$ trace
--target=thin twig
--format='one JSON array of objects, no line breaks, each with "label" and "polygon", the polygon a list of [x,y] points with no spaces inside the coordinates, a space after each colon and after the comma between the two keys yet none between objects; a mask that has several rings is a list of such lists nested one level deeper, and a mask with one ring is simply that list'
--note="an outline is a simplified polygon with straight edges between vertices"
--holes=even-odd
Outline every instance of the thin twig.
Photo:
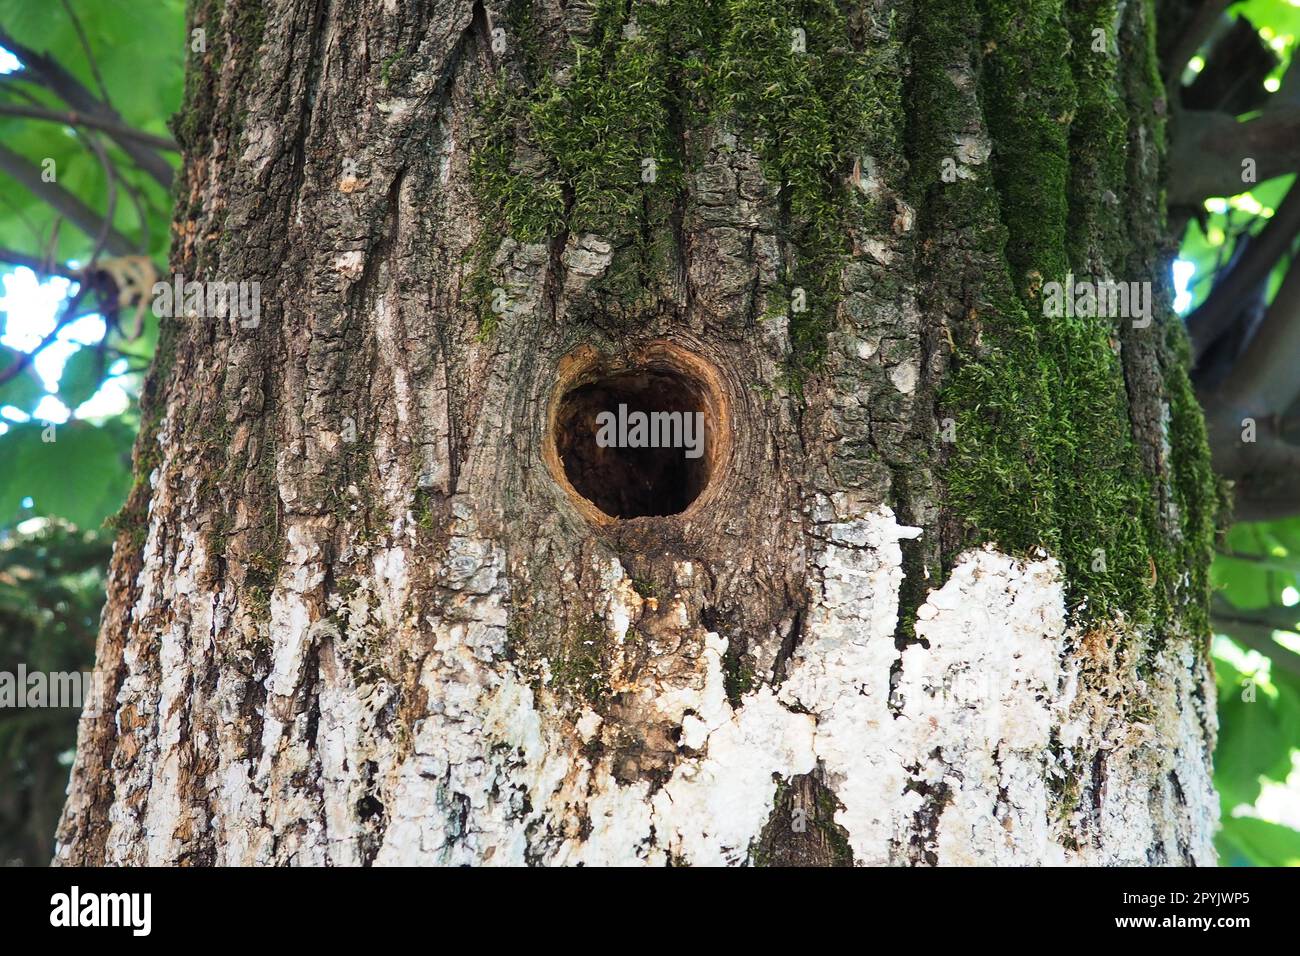
[{"label": "thin twig", "polygon": [[91,49],[87,36],[78,17],[67,0],[62,0],[62,4],[70,19],[78,36],[81,45],[86,56],[91,73],[99,89],[103,103],[111,108],[111,101],[96,60]]},{"label": "thin twig", "polygon": [[149,246],[149,218],[146,213],[144,202],[139,190],[114,166],[114,172],[117,177],[118,182],[127,193],[132,202],[138,223],[140,240],[137,247],[140,255],[147,255]]},{"label": "thin twig", "polygon": [[1212,599],[1211,614],[1217,619],[1255,625],[1275,630],[1300,634],[1300,608],[1291,609],[1279,606],[1271,606],[1255,609],[1238,608],[1220,594],[1215,594]]},{"label": "thin twig", "polygon": [[1258,565],[1264,569],[1294,576],[1300,575],[1300,559],[1293,559],[1279,558],[1266,554],[1245,553],[1226,549],[1216,549],[1216,553],[1223,558],[1247,562]]},{"label": "thin twig", "polygon": [[54,327],[41,341],[36,347],[29,352],[21,353],[11,366],[0,373],[0,385],[10,381],[23,371],[35,358],[40,352],[55,341],[59,332],[78,317],[77,307],[81,299],[91,288],[88,284],[82,283],[69,299],[62,315]]},{"label": "thin twig", "polygon": [[[1227,628],[1215,627],[1220,633],[1225,633],[1228,637],[1265,656],[1275,665],[1292,674],[1300,676],[1300,655],[1278,643],[1271,635],[1272,630],[1277,630],[1247,622],[1230,620]],[[1219,622],[1220,618],[1215,618],[1215,623]]]},{"label": "thin twig", "polygon": [[103,249],[116,212],[117,194],[117,178],[116,173],[102,145],[94,134],[81,137],[91,148],[99,160],[105,176],[107,193],[106,208],[102,226],[88,262],[87,269],[93,270]]},{"label": "thin twig", "polygon": [[48,265],[43,258],[37,257],[12,249],[0,247],[0,262],[6,262],[12,265],[24,266],[41,275],[54,276],[71,279],[76,279],[80,278],[80,272],[66,267]]},{"label": "thin twig", "polygon": [[179,145],[172,139],[142,131],[123,123],[79,112],[75,110],[60,111],[42,107],[0,103],[0,114],[51,121],[75,127],[82,127],[101,130],[115,137],[128,138],[157,149],[173,152],[179,152]]}]

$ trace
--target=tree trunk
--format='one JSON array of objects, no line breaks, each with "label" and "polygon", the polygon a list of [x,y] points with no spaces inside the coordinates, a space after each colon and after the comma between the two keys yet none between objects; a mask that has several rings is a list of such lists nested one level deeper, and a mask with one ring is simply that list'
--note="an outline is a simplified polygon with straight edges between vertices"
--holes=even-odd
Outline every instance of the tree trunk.
[{"label": "tree trunk", "polygon": [[[1219,498],[1186,376],[1183,331],[1169,310],[1161,197],[1164,127],[1150,3],[1031,0],[574,1],[194,2],[190,26],[206,31],[189,64],[172,268],[188,281],[260,283],[260,319],[177,313],[146,388],[136,488],[121,519],[97,658],[116,705],[84,719],[56,859],[86,864],[1212,863],[1214,695],[1207,645],[1207,569]],[[700,450],[611,451],[591,438],[596,415],[619,407],[701,414]],[[1047,294],[1068,276],[1154,283],[1155,321],[1054,314]]]}]

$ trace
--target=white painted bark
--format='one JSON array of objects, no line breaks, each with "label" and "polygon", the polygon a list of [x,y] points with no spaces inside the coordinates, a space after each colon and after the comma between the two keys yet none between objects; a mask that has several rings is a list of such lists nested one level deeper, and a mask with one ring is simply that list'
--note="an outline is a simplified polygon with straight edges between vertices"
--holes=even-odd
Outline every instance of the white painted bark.
[{"label": "white painted bark", "polygon": [[[388,740],[374,728],[394,689],[355,671],[357,648],[383,639],[406,615],[411,552],[399,545],[372,554],[373,574],[338,611],[347,622],[346,637],[303,601],[322,571],[309,528],[288,529],[292,544],[270,607],[275,648],[259,759],[239,759],[237,738],[193,741],[222,755],[220,770],[208,778],[217,864],[357,864],[368,827],[356,809],[367,792],[379,794],[389,818],[374,861],[380,864],[733,864],[745,862],[772,810],[777,781],[819,769],[842,805],[835,814],[860,864],[1139,864],[1180,859],[1213,864],[1212,823],[1217,808],[1203,739],[1213,722],[1211,677],[1191,645],[1163,649],[1151,680],[1138,679],[1133,660],[1112,657],[1116,644],[1136,646],[1121,626],[1082,634],[1067,628],[1060,571],[1051,558],[1022,562],[988,549],[968,553],[920,608],[917,643],[900,653],[893,643],[902,570],[898,541],[920,532],[897,524],[889,510],[822,501],[818,508],[809,628],[781,687],[760,686],[733,709],[724,695],[721,662],[726,640],[689,622],[672,595],[653,603],[638,596],[616,559],[596,568],[609,638],[618,646],[648,614],[668,620],[655,641],[693,649],[686,666],[614,686],[682,730],[683,755],[664,786],[617,783],[607,762],[590,762],[582,745],[607,731],[591,710],[566,719],[544,684],[538,693],[504,656],[509,596],[501,543],[477,535],[470,509],[462,509],[442,575],[457,595],[454,615],[436,623],[418,678],[429,705],[406,740]],[[197,543],[168,562],[147,547],[140,617],[167,605],[175,623],[161,635],[160,674],[129,666],[118,704],[123,711],[159,714],[157,734],[120,777],[105,862],[132,865],[176,864],[187,825],[181,799],[180,699],[197,677],[186,664],[222,615],[219,598],[194,584],[203,557]],[[312,652],[319,654],[319,727],[310,735],[305,714],[288,711]],[[1071,807],[1054,795],[1053,782],[1081,774],[1091,806]],[[206,706],[235,713],[240,704],[220,683]],[[301,772],[320,780],[319,790],[303,791],[294,781]],[[697,571],[685,562],[675,569],[684,584]],[[410,527],[409,515],[392,529],[398,542]],[[1100,778],[1079,762],[1104,761]]]}]

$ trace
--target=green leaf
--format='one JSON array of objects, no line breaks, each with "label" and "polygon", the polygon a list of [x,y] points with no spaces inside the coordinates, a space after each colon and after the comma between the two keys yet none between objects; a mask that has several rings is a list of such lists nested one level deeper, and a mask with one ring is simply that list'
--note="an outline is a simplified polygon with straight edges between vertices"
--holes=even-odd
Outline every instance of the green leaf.
[{"label": "green leaf", "polygon": [[[0,384],[0,406],[11,405],[25,412],[29,412],[47,393],[42,382],[30,365],[9,381]],[[23,357],[22,353],[0,345],[0,375]]]},{"label": "green leaf", "polygon": [[1300,730],[1300,702],[1288,686],[1286,694],[1279,687],[1275,695],[1261,685],[1253,688],[1254,699],[1243,700],[1244,679],[1250,676],[1239,673],[1225,661],[1216,660],[1220,690],[1218,711],[1220,727],[1215,762],[1215,781],[1225,813],[1242,804],[1253,804],[1261,791],[1260,777],[1283,779],[1290,768],[1291,752]]},{"label": "green leaf", "polygon": [[1251,863],[1258,866],[1300,866],[1300,833],[1288,827],[1251,817],[1229,817],[1224,819],[1218,841],[1221,857],[1226,857],[1225,849],[1237,851]]},{"label": "green leaf", "polygon": [[130,431],[120,426],[101,427],[75,420],[62,426],[45,426],[34,423],[13,426],[0,440],[0,528],[31,513],[20,508],[24,497],[33,498],[33,513],[62,517],[82,528],[96,528],[122,505],[130,486],[129,457]]},{"label": "green leaf", "polygon": [[77,407],[94,395],[104,380],[105,366],[102,351],[93,347],[83,347],[69,357],[61,374],[58,387],[59,397],[68,408],[75,411]]}]

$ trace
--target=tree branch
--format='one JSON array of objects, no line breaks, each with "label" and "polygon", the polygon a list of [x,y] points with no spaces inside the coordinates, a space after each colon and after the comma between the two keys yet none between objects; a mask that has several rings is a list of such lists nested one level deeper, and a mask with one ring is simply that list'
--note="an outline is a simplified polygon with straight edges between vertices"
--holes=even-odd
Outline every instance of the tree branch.
[{"label": "tree branch", "polygon": [[10,381],[23,371],[35,358],[40,352],[54,342],[62,328],[78,318],[77,307],[82,299],[90,290],[89,285],[82,283],[67,302],[60,318],[38,345],[30,351],[23,353],[7,368],[0,372],[0,385]]},{"label": "tree branch", "polygon": [[1227,634],[1230,638],[1268,657],[1274,664],[1290,673],[1300,676],[1300,655],[1280,644],[1272,636],[1273,631],[1297,632],[1294,619],[1291,624],[1280,624],[1275,622],[1298,616],[1282,608],[1246,609],[1237,608],[1220,595],[1215,595],[1212,602],[1212,623],[1216,631]]},{"label": "tree branch", "polygon": [[[53,92],[78,113],[123,125],[120,115],[108,105],[100,101],[74,76],[52,58],[21,44],[0,27],[0,45],[14,53],[23,65],[22,74],[31,74],[35,81]],[[123,151],[143,170],[164,187],[170,188],[173,177],[172,169],[163,157],[142,143],[130,137],[114,135],[111,131],[106,130]]]},{"label": "tree branch", "polygon": [[120,123],[97,116],[85,115],[74,110],[64,111],[53,110],[34,106],[0,103],[0,114],[46,120],[76,127],[95,129],[108,133],[113,139],[126,138],[135,140],[156,149],[179,152],[179,145],[170,138],[148,133]]},{"label": "tree branch", "polygon": [[1300,335],[1300,269],[1292,263],[1257,330],[1217,390],[1221,400],[1229,406],[1246,410],[1246,414],[1259,418],[1281,417],[1300,395]]},{"label": "tree branch", "polygon": [[1165,84],[1167,90],[1171,93],[1176,90],[1184,70],[1191,59],[1198,51],[1213,31],[1219,19],[1233,0],[1203,0],[1199,7],[1169,51],[1165,65],[1166,69]]},{"label": "tree branch", "polygon": [[1255,421],[1253,441],[1245,441],[1243,419],[1250,416],[1244,410],[1224,404],[1214,395],[1200,397],[1204,409],[1214,471],[1233,483],[1234,515],[1238,521],[1265,521],[1300,514],[1300,493],[1296,478],[1300,471],[1300,447],[1282,439],[1278,427],[1279,420],[1272,418]]},{"label": "tree branch", "polygon": [[1258,182],[1296,171],[1300,166],[1300,104],[1279,105],[1244,123],[1226,113],[1214,111],[1185,111],[1178,114],[1170,149],[1169,205],[1200,205],[1207,197],[1237,195],[1253,187],[1242,181],[1242,160],[1255,159]]},{"label": "tree branch", "polygon": [[62,4],[74,28],[86,58],[89,68],[97,86],[103,103],[111,106],[109,94],[100,72],[99,67],[80,19],[67,0],[62,0]]},{"label": "tree branch", "polygon": [[1293,57],[1291,63],[1284,74],[1279,88],[1272,98],[1271,102],[1280,106],[1284,105],[1291,106],[1300,106],[1300,58]]},{"label": "tree branch", "polygon": [[1300,656],[1282,645],[1272,638],[1270,629],[1247,623],[1233,621],[1228,628],[1219,629],[1234,640],[1268,657],[1273,664],[1294,675],[1300,676]]},{"label": "tree branch", "polygon": [[1297,477],[1300,473],[1300,447],[1275,439],[1268,439],[1258,444],[1259,452],[1252,456],[1252,464],[1247,473],[1234,483],[1234,517],[1242,521],[1271,521],[1300,514],[1300,496],[1297,489]]},{"label": "tree branch", "polygon": [[27,267],[39,275],[77,279],[81,273],[56,264],[52,264],[41,258],[8,248],[0,247],[0,262],[6,262],[13,265]]},{"label": "tree branch", "polygon": [[1300,624],[1300,608],[1292,609],[1276,606],[1254,609],[1238,608],[1220,594],[1215,594],[1212,600],[1212,615],[1217,619],[1256,625],[1274,630],[1298,633],[1297,628]]},{"label": "tree branch", "polygon": [[1300,575],[1300,560],[1292,560],[1285,558],[1278,558],[1270,555],[1252,554],[1223,549],[1218,549],[1216,553],[1227,559],[1245,561],[1256,565],[1265,570],[1294,575]]},{"label": "tree branch", "polygon": [[104,248],[116,255],[126,255],[134,251],[134,246],[127,238],[109,227],[105,232],[105,219],[88,207],[77,197],[56,183],[43,181],[39,170],[25,159],[4,146],[0,146],[0,171],[5,172],[92,238],[96,238],[104,231]]},{"label": "tree branch", "polygon": [[95,238],[95,244],[89,259],[89,268],[94,268],[100,253],[105,247],[108,233],[115,216],[117,204],[117,173],[110,161],[104,148],[95,134],[80,137],[91,148],[100,163],[106,179],[107,194],[103,224],[99,233]]},{"label": "tree branch", "polygon": [[1293,186],[1275,213],[1258,235],[1242,259],[1211,292],[1205,301],[1187,317],[1186,324],[1192,344],[1194,361],[1199,361],[1209,347],[1235,320],[1241,301],[1264,281],[1275,264],[1289,249],[1300,228],[1300,189]]}]

